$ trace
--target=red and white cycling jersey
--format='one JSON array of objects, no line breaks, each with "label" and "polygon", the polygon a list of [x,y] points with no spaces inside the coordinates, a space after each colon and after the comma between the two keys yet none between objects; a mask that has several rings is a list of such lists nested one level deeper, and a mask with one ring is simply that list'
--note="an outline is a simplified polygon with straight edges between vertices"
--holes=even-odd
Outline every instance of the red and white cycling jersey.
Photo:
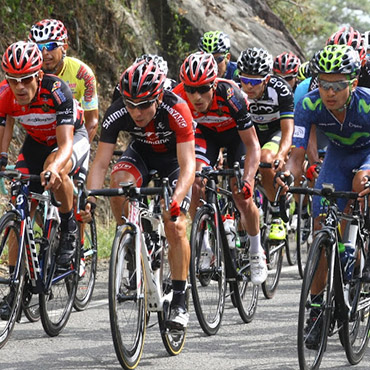
[{"label": "red and white cycling jersey", "polygon": [[37,95],[31,103],[27,105],[22,105],[18,104],[8,84],[4,82],[0,84],[0,125],[5,126],[6,118],[7,115],[15,118],[15,121],[22,125],[28,134],[36,141],[47,146],[53,146],[56,142],[56,127],[60,125],[73,125],[75,130],[80,128],[83,124],[83,110],[75,99],[73,99],[72,92],[64,81],[53,75],[44,74]]}]

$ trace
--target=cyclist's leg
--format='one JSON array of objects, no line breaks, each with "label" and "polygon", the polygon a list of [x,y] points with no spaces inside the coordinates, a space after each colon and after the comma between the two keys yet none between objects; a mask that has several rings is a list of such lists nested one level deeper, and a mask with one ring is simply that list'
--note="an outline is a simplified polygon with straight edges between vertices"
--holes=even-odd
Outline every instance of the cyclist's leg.
[{"label": "cyclist's leg", "polygon": [[[149,180],[149,171],[144,158],[143,155],[138,153],[132,144],[125,150],[112,169],[110,185],[111,188],[120,188],[119,184],[122,182],[133,182],[137,187],[146,186]],[[125,197],[121,196],[117,197],[110,197],[110,202],[112,211],[118,225],[123,224],[122,216],[123,212],[127,216],[127,209],[124,209]]]}]

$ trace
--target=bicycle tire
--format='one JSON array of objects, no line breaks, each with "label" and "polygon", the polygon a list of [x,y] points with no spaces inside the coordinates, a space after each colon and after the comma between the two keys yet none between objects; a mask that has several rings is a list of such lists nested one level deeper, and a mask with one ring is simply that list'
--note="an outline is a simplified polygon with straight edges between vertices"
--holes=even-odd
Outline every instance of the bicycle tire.
[{"label": "bicycle tire", "polygon": [[[354,307],[354,309],[349,316],[348,320],[344,320],[342,328],[339,333],[341,341],[344,346],[347,358],[351,365],[357,365],[363,358],[369,341],[370,319],[370,305],[368,301],[370,298],[370,284],[362,282],[359,276],[359,274],[362,265],[360,264],[354,268],[353,279],[349,282],[348,299],[349,306]],[[358,245],[357,250],[361,251],[361,241],[358,235],[357,240]],[[365,257],[361,252],[361,259],[365,259]]]},{"label": "bicycle tire", "polygon": [[97,269],[98,252],[97,250],[98,246],[97,241],[97,232],[94,214],[90,223],[84,225],[84,235],[83,242],[81,242],[81,263],[84,263],[83,269],[80,267],[79,279],[74,303],[74,307],[77,311],[81,311],[85,310],[91,300],[95,284]]},{"label": "bicycle tire", "polygon": [[291,195],[288,207],[289,217],[288,221],[286,225],[287,233],[288,234],[286,240],[287,241],[286,246],[286,253],[287,261],[290,266],[294,266],[297,262],[297,245],[296,241],[297,235],[297,230],[298,216],[295,208],[297,204],[294,204],[294,214],[291,208],[292,202],[296,203],[295,202],[295,198]]},{"label": "bicycle tire", "polygon": [[311,197],[308,197],[307,204],[307,209],[306,218],[303,218],[303,203],[306,195],[300,194],[299,197],[298,207],[297,214],[297,236],[296,240],[297,246],[297,264],[300,277],[303,279],[305,266],[306,264],[313,233],[312,199]]},{"label": "bicycle tire", "polygon": [[[6,281],[10,281],[10,275],[8,267],[8,258],[10,245],[16,242],[19,243],[20,237],[20,224],[15,213],[13,212],[8,212],[3,215],[0,220],[0,276],[4,283],[0,284],[0,295],[3,300],[10,293],[11,287],[10,282],[6,284]],[[4,346],[10,337],[21,309],[21,300],[24,283],[24,276],[25,266],[22,258],[22,260],[18,277],[13,279],[13,285],[14,297],[10,305],[10,314],[8,319],[0,319],[0,349]]]},{"label": "bicycle tire", "polygon": [[[224,255],[223,248],[220,240],[217,239],[217,232],[212,211],[207,207],[202,207],[198,209],[192,225],[190,241],[191,248],[190,273],[191,288],[194,307],[200,326],[207,335],[215,335],[220,327],[225,306],[226,281]],[[203,258],[201,254],[202,244],[205,235],[208,245],[212,250],[213,257],[208,268],[202,268]]]},{"label": "bicycle tire", "polygon": [[[170,301],[165,299],[164,301],[162,310],[157,312],[159,327],[162,341],[168,354],[172,356],[178,355],[182,350],[184,346],[187,332],[187,327],[182,331],[177,332],[168,330],[165,324],[170,312]],[[161,264],[159,273],[160,275],[160,282],[162,289],[162,297],[166,297],[172,290],[172,284],[170,268],[168,258],[168,250],[169,246],[167,241],[164,237],[161,241],[162,250],[161,255]],[[187,287],[185,292],[186,296],[185,301],[187,312],[189,309],[189,287]]]},{"label": "bicycle tire", "polygon": [[[326,233],[321,233],[316,236],[311,247],[305,270],[301,291],[299,307],[299,312],[297,338],[298,357],[299,361],[300,369],[305,370],[318,369],[322,360],[323,355],[326,349],[327,341],[329,330],[332,320],[332,316],[334,304],[334,289],[332,285],[333,278],[331,277],[334,273],[326,262],[321,268],[328,268],[328,276],[326,284],[322,292],[322,302],[316,301],[312,301],[311,288],[322,255],[326,256],[326,260],[330,259],[330,236]],[[310,318],[310,310],[314,308],[319,310],[318,318],[315,325],[321,325],[321,333],[317,344],[311,343],[307,344],[307,331],[306,324]]]},{"label": "bicycle tire", "polygon": [[278,243],[272,243],[268,239],[263,245],[265,252],[268,271],[267,279],[262,284],[262,289],[264,296],[268,299],[272,299],[276,292],[278,286],[282,268],[283,258],[283,248],[287,245],[287,241],[285,240]]},{"label": "bicycle tire", "polygon": [[[56,221],[52,221],[50,228],[50,232],[47,232],[49,242],[47,247],[42,256],[43,274],[42,278],[44,286],[44,291],[39,295],[40,313],[42,324],[45,331],[48,335],[52,337],[56,336],[60,333],[67,323],[71,313],[76,292],[78,280],[80,249],[76,248],[75,254],[69,267],[63,269],[57,266],[55,262],[55,257],[59,246],[60,234],[59,225]],[[47,288],[47,283],[52,278],[52,283],[49,290]]]},{"label": "bicycle tire", "polygon": [[[142,356],[146,331],[147,319],[147,301],[145,275],[143,263],[141,259],[141,274],[136,269],[135,238],[132,229],[129,225],[124,225],[118,229],[113,243],[110,262],[109,277],[109,312],[112,337],[117,358],[124,369],[133,369],[137,367]],[[138,285],[141,291],[135,292]],[[138,284],[137,279],[141,279]]]}]

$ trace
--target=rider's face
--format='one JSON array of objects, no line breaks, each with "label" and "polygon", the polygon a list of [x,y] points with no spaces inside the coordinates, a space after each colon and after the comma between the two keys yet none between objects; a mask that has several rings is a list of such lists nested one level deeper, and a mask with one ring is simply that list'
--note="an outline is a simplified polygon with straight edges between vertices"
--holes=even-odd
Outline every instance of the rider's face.
[{"label": "rider's face", "polygon": [[[196,91],[192,93],[193,92],[186,92],[186,95],[196,111],[202,113],[206,113],[209,109],[212,103],[214,94],[215,87],[215,83],[208,91],[204,92],[200,92]],[[208,86],[212,86],[209,83]],[[199,86],[200,89],[203,86]],[[206,86],[208,85],[203,85]]]},{"label": "rider's face", "polygon": [[[127,110],[133,120],[138,127],[146,127],[151,121],[154,117],[156,113],[159,103],[158,99],[148,100],[148,104],[145,103],[145,101],[138,99],[127,100],[126,107]],[[140,106],[140,102],[145,104]],[[135,104],[139,104],[139,105],[135,106]]]},{"label": "rider's face", "polygon": [[251,83],[245,83],[242,78],[240,79],[241,83],[242,90],[248,95],[248,98],[253,99],[257,99],[261,98],[265,89],[267,83],[269,79],[269,76],[254,75],[244,74],[246,73],[241,73],[240,77],[244,77],[248,79],[251,79]]},{"label": "rider's face", "polygon": [[[67,48],[67,44],[63,44],[65,45],[58,46],[54,49],[49,51],[45,48],[44,47],[42,51],[43,59],[43,67],[42,65],[43,70],[48,71],[53,71],[57,68],[56,74],[58,74],[62,68],[62,64],[58,65],[62,59],[65,53]],[[47,43],[52,42],[54,41],[48,41],[44,43]]]},{"label": "rider's face", "polygon": [[[40,76],[43,72],[39,72],[39,73],[35,75],[27,73],[28,74],[8,74],[9,78],[7,80],[12,91],[18,104],[23,105],[28,105],[34,98],[37,92],[39,84]],[[22,79],[18,82],[10,77],[18,78],[16,79]]]},{"label": "rider's face", "polygon": [[[348,80],[346,76],[342,74],[319,74],[318,78],[319,78],[319,88],[320,96],[322,100],[325,107],[331,111],[336,111],[341,110],[346,103],[349,97],[350,93],[350,89],[354,90],[357,85],[358,81],[354,80],[352,84],[348,84]],[[328,87],[331,85],[326,86],[327,89],[323,88],[325,87],[325,82],[333,83],[338,82],[343,82],[345,87],[341,90],[335,92],[336,88]],[[321,85],[320,81],[323,81]]]}]

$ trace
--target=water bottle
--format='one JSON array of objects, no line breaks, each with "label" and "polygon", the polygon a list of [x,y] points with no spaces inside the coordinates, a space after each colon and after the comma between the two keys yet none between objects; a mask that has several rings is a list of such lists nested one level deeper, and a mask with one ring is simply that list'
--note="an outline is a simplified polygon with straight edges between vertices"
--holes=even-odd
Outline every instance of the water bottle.
[{"label": "water bottle", "polygon": [[343,278],[345,282],[351,280],[354,266],[356,259],[355,252],[355,248],[358,229],[358,224],[351,224],[349,228],[348,235],[348,242],[344,243],[345,244],[340,243],[339,248],[340,255],[343,272]]},{"label": "water bottle", "polygon": [[224,221],[224,227],[228,243],[230,249],[234,249],[236,245],[236,231],[234,223],[234,219],[232,216],[228,215],[227,215]]}]

